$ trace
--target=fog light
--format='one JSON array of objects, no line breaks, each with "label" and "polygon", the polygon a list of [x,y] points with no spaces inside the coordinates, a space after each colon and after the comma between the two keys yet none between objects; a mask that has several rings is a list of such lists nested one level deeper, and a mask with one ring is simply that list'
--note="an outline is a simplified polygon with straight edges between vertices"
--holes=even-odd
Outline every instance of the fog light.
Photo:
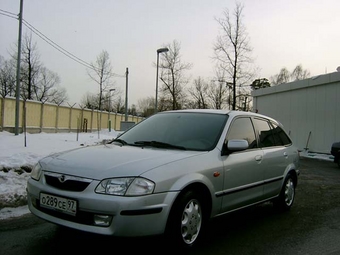
[{"label": "fog light", "polygon": [[94,215],[94,224],[98,226],[109,226],[111,222],[112,218],[112,216],[106,215]]},{"label": "fog light", "polygon": [[36,208],[37,207],[37,203],[35,198],[31,198],[31,204]]}]

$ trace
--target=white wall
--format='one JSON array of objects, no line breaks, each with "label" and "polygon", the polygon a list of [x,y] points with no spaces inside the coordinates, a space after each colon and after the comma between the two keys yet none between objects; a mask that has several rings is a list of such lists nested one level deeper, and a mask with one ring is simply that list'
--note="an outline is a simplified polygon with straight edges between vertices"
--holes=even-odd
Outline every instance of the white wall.
[{"label": "white wall", "polygon": [[[252,91],[254,109],[257,109],[259,113],[275,118],[282,123],[293,139],[301,150],[307,147],[311,151],[325,153],[330,153],[330,149],[333,142],[340,142],[340,72],[335,72],[310,78],[305,80],[293,82],[259,90]],[[308,136],[311,131],[310,139],[307,146]]]}]

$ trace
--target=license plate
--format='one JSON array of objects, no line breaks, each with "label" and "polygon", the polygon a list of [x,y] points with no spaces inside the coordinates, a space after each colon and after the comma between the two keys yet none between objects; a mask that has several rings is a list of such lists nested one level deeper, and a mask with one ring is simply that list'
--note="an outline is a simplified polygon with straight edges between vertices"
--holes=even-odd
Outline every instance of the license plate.
[{"label": "license plate", "polygon": [[63,212],[71,215],[75,215],[76,214],[77,206],[77,201],[74,200],[61,197],[43,193],[41,193],[40,196],[40,205],[43,207]]}]

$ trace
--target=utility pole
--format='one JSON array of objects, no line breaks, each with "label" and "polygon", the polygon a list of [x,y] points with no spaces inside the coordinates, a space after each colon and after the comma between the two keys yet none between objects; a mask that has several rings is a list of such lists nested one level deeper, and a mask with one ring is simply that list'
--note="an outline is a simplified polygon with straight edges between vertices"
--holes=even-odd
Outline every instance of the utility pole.
[{"label": "utility pole", "polygon": [[16,87],[16,101],[15,120],[15,135],[18,135],[19,133],[19,117],[20,97],[20,72],[21,52],[21,43],[22,25],[23,5],[23,0],[20,0],[20,6],[19,21],[19,25],[18,44],[18,51],[17,60]]},{"label": "utility pole", "polygon": [[125,103],[125,121],[128,121],[128,76],[129,72],[127,67],[126,69],[126,88]]},{"label": "utility pole", "polygon": [[170,50],[167,48],[159,48],[161,49],[157,49],[157,59],[156,70],[157,68],[156,73],[156,91],[155,102],[155,106],[154,113],[157,113],[158,111],[158,77],[159,61],[159,54],[164,52],[168,52]]}]

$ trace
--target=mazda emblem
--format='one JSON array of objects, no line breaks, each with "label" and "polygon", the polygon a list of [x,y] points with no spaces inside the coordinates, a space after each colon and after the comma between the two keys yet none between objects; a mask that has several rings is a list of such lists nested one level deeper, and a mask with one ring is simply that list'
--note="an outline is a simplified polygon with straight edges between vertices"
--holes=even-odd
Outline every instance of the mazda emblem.
[{"label": "mazda emblem", "polygon": [[65,176],[63,174],[62,176],[57,179],[62,183],[65,182]]}]

